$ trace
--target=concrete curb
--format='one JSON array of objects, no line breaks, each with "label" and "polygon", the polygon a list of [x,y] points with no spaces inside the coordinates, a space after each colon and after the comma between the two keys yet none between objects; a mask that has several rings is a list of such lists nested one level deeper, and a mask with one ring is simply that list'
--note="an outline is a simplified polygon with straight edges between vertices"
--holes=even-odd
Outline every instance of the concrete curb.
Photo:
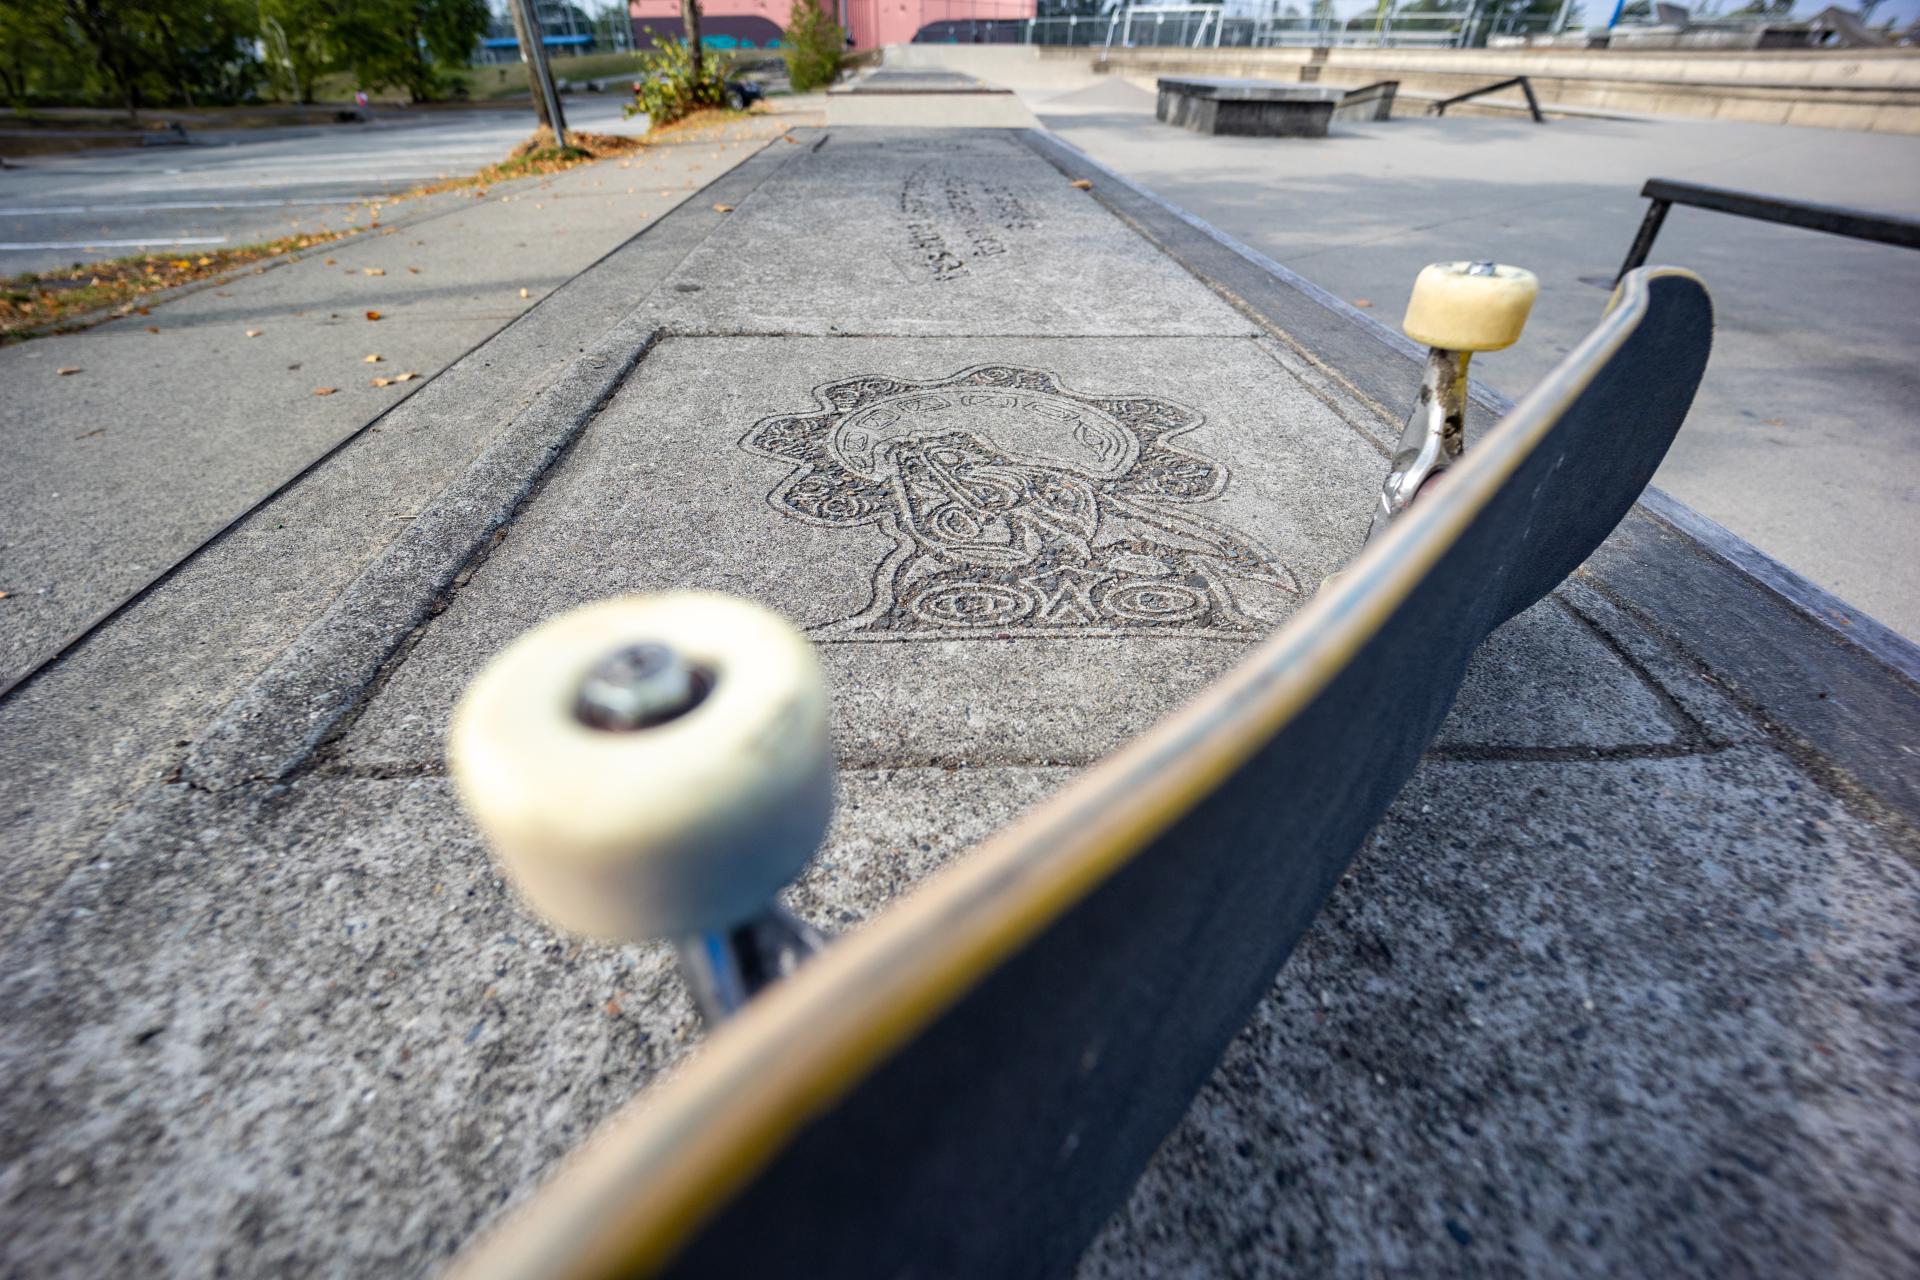
[{"label": "concrete curb", "polygon": [[277,782],[295,770],[361,700],[388,660],[435,609],[466,568],[487,551],[493,539],[651,347],[659,331],[631,315],[593,349],[577,359],[405,530],[262,675],[228,705],[190,748],[181,769],[181,780],[207,791],[223,791],[255,781]]}]

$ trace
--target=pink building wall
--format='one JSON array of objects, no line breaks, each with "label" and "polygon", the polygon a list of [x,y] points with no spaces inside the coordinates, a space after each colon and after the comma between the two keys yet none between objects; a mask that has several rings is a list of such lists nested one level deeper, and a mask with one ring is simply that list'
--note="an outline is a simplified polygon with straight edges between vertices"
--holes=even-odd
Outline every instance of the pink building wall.
[{"label": "pink building wall", "polygon": [[[930,23],[952,20],[1023,20],[1035,16],[1037,0],[823,0],[824,5],[850,30],[858,49],[910,42],[916,32]],[[750,43],[762,48],[785,26],[792,0],[703,0],[703,31],[720,44]],[[643,47],[647,45],[646,31],[679,31],[680,15],[678,0],[630,0],[629,8]]]}]

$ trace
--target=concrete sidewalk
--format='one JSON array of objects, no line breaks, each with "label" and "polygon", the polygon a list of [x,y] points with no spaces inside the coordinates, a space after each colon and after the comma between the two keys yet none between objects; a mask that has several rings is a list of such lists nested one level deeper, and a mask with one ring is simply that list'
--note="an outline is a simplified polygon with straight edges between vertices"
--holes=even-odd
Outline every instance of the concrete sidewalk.
[{"label": "concrete sidewalk", "polygon": [[[1920,213],[1920,137],[1677,119],[1633,121],[1399,118],[1379,124],[1338,123],[1328,140],[1201,139],[1154,122],[1151,94],[1116,78],[1027,90],[1021,95],[1052,130],[1099,160],[1394,326],[1419,268],[1429,261],[1484,257],[1520,263],[1540,273],[1543,289],[1526,337],[1515,348],[1475,361],[1476,375],[1511,395],[1526,390],[1585,334],[1598,315],[1643,214],[1642,182],[1659,176],[1912,216]],[[1870,615],[1912,637],[1920,634],[1920,514],[1908,478],[1920,472],[1920,367],[1911,356],[1919,331],[1920,255],[1909,251],[1676,207],[1657,241],[1652,261],[1695,268],[1715,292],[1717,350],[1692,418],[1655,483]]]},{"label": "concrete sidewalk", "polygon": [[[170,299],[152,310],[72,335],[48,337],[1,349],[0,441],[9,463],[0,473],[0,686],[6,684],[296,474],[423,386],[440,370],[537,305],[561,284],[806,116],[769,115],[676,135],[635,155],[473,193],[458,192],[385,206],[380,229]],[[501,406],[525,403],[578,348],[557,341]],[[373,379],[416,375],[380,388]]]},{"label": "concrete sidewalk", "polygon": [[[0,707],[0,763],[14,892],[0,917],[1,1268],[43,1275],[428,1274],[619,1105],[690,1051],[694,1016],[664,946],[596,946],[556,935],[510,895],[450,794],[440,748],[452,699],[499,645],[562,608],[624,591],[700,586],[757,598],[810,629],[830,679],[841,802],[833,833],[791,900],[814,923],[846,930],[1171,708],[1297,608],[1357,547],[1415,369],[1279,276],[1220,275],[1216,249],[1030,132],[840,129],[761,149],[358,436]],[[1639,604],[1648,573],[1706,575],[1694,593],[1733,617],[1753,585],[1639,513],[1585,573],[1490,639],[1427,759],[1212,1082],[1081,1264],[1082,1276],[1895,1273],[1916,1251],[1910,930],[1920,899],[1915,812],[1755,707],[1761,674],[1715,666]],[[1900,680],[1886,673],[1832,700],[1850,715],[1897,718]],[[1772,640],[1839,672],[1842,645],[1782,628]]]}]

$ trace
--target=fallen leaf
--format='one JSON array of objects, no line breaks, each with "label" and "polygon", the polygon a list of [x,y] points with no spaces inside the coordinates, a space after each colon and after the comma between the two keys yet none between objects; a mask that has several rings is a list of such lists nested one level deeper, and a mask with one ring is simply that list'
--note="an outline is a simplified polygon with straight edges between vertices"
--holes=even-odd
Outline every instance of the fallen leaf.
[{"label": "fallen leaf", "polygon": [[9,597],[11,593],[4,590],[0,590],[0,599],[4,599]]},{"label": "fallen leaf", "polygon": [[1774,418],[1763,420],[1764,425],[1777,427],[1786,425],[1783,419]]},{"label": "fallen leaf", "polygon": [[394,383],[397,379],[386,377],[376,377],[371,380],[371,384],[377,388],[383,388]]},{"label": "fallen leaf", "polygon": [[245,336],[249,338],[254,338],[262,335],[263,331],[256,329],[250,329],[245,332]]},{"label": "fallen leaf", "polygon": [[156,326],[146,326],[146,331],[150,334],[158,334],[161,330]]},{"label": "fallen leaf", "polygon": [[1090,180],[1084,179],[1076,179],[1071,182],[1070,186],[1075,189],[1084,190],[1090,190],[1093,185]]},{"label": "fallen leaf", "polygon": [[410,265],[406,270],[411,274],[420,274],[421,269]]},{"label": "fallen leaf", "polygon": [[337,388],[328,386],[330,387],[323,387],[315,388],[312,393],[315,396],[330,396],[336,393]]},{"label": "fallen leaf", "polygon": [[211,265],[213,261],[210,257],[203,256],[197,260],[197,265],[204,266]]},{"label": "fallen leaf", "polygon": [[324,265],[336,265],[336,260],[332,258],[326,258],[322,260]]},{"label": "fallen leaf", "polygon": [[150,315],[150,308],[143,306],[136,308],[137,313],[143,316]]},{"label": "fallen leaf", "polygon": [[607,1014],[612,1017],[619,1017],[622,1011],[622,1007],[617,998],[610,998],[606,1003],[604,1007]]},{"label": "fallen leaf", "polygon": [[788,133],[783,135],[785,141],[791,144],[799,144],[799,139]]},{"label": "fallen leaf", "polygon": [[366,355],[363,359],[363,363],[378,363],[383,362],[384,357],[376,353]]},{"label": "fallen leaf", "polygon": [[1370,308],[1374,305],[1371,300],[1363,298],[1357,298],[1352,300],[1352,305],[1358,308]]},{"label": "fallen leaf", "polygon": [[373,267],[363,268],[363,273],[367,276],[383,276],[386,274],[383,268]]},{"label": "fallen leaf", "polygon": [[72,366],[64,366],[57,369],[58,376],[67,376],[76,374],[82,371],[80,367]]},{"label": "fallen leaf", "polygon": [[406,371],[393,376],[392,381],[397,382],[405,382],[413,380],[422,376],[416,371]]},{"label": "fallen leaf", "polygon": [[230,297],[232,296],[230,292],[222,290],[215,290],[215,296],[220,297]]},{"label": "fallen leaf", "polygon": [[369,321],[379,321],[382,317],[382,313],[376,310],[369,310],[365,312],[365,318]]},{"label": "fallen leaf", "polygon": [[714,211],[718,213],[728,213],[733,211],[734,206],[721,203],[717,203],[712,206]]},{"label": "fallen leaf", "polygon": [[97,428],[93,430],[74,437],[75,441],[91,438],[105,434],[105,428]]},{"label": "fallen leaf", "polygon": [[529,290],[523,286],[519,291],[519,296],[523,299],[528,298],[530,294]]}]

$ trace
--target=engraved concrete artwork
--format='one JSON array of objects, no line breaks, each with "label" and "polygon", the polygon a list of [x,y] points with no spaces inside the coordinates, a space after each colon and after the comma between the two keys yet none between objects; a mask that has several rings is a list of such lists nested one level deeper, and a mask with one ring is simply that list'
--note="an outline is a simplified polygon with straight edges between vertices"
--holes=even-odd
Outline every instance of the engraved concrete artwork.
[{"label": "engraved concrete artwork", "polygon": [[1162,635],[1242,640],[1268,630],[1300,588],[1295,574],[1254,539],[1191,509],[1222,497],[1230,481],[1227,467],[1174,441],[1205,421],[1199,412],[1158,397],[1085,395],[1068,389],[1050,372],[1008,365],[978,365],[933,382],[867,375],[816,387],[817,412],[764,418],[741,439],[741,448],[789,465],[766,499],[780,513],[812,525],[848,529],[877,525],[894,543],[871,572],[871,600],[856,616],[821,621],[810,629],[817,639],[859,641],[1054,636]]},{"label": "engraved concrete artwork", "polygon": [[969,177],[943,162],[932,162],[915,167],[902,182],[898,200],[899,230],[903,247],[893,256],[908,281],[940,283],[996,273],[1017,255],[1010,252],[1026,233],[1034,231],[1040,223],[1011,185]]}]

